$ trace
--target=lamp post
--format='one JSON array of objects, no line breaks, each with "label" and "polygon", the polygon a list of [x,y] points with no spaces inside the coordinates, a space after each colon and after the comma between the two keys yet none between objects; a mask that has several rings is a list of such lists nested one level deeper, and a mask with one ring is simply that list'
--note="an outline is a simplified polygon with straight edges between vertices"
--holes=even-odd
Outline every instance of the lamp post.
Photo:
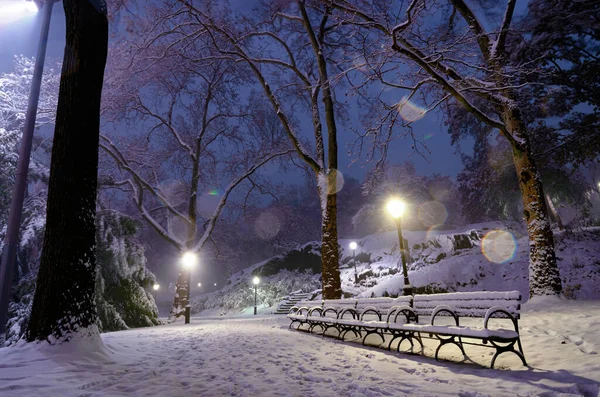
[{"label": "lamp post", "polygon": [[201,287],[201,283],[200,282],[196,285],[200,288]]},{"label": "lamp post", "polygon": [[184,298],[185,306],[185,324],[189,324],[190,322],[191,307],[190,303],[191,295],[191,270],[197,263],[198,258],[196,254],[190,251],[184,253],[181,259],[181,263],[183,268],[187,270],[187,278],[186,295],[188,295]]},{"label": "lamp post", "polygon": [[254,290],[254,315],[257,315],[257,287],[260,281],[261,280],[257,277],[255,277],[253,278]]},{"label": "lamp post", "polygon": [[159,291],[160,285],[157,283],[155,283],[152,288],[154,292],[154,294],[153,294],[156,301],[156,296],[158,289]]},{"label": "lamp post", "polygon": [[[15,179],[15,184],[13,188],[3,251],[0,264],[0,334],[4,334],[6,325],[12,285],[13,272],[15,267],[18,248],[19,232],[23,205],[27,183],[28,170],[40,91],[52,10],[54,0],[46,0],[45,5],[45,10],[35,64],[22,138],[20,146],[19,156]],[[30,11],[37,10],[37,2],[21,1],[19,11],[26,10]]]},{"label": "lamp post", "polygon": [[406,263],[404,242],[401,229],[401,218],[405,209],[405,203],[395,197],[388,202],[387,207],[388,213],[394,218],[397,228],[399,243],[401,260],[404,278],[403,295],[412,295],[412,287],[409,282]]},{"label": "lamp post", "polygon": [[355,279],[355,285],[358,284],[358,279],[356,266],[355,251],[357,247],[357,243],[353,241],[349,244],[349,248],[353,251],[353,260]]}]

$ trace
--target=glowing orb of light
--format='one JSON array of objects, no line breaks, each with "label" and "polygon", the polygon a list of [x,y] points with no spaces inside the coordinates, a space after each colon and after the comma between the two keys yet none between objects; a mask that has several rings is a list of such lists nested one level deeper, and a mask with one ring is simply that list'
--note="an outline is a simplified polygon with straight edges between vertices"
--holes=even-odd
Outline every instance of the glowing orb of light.
[{"label": "glowing orb of light", "polygon": [[198,255],[193,252],[188,251],[183,254],[181,259],[181,263],[184,268],[189,269],[193,268],[197,263],[198,259]]},{"label": "glowing orb of light", "polygon": [[[333,194],[341,191],[344,185],[344,179],[343,175],[340,171],[335,169],[331,169],[327,176],[327,182],[326,189],[329,194]],[[326,183],[324,180],[319,180],[320,184]],[[320,187],[323,188],[323,186]]]},{"label": "glowing orb of light", "polygon": [[255,276],[253,279],[253,283],[254,285],[258,285],[260,281],[260,279],[259,278]]},{"label": "glowing orb of light", "polygon": [[419,219],[424,226],[431,227],[431,226],[444,224],[447,218],[448,214],[446,209],[444,205],[436,201],[427,201],[420,206],[418,210],[418,215]]},{"label": "glowing orb of light", "polygon": [[24,7],[27,11],[34,13],[38,11],[38,8],[36,4],[32,1],[26,1]]},{"label": "glowing orb of light", "polygon": [[357,243],[353,241],[353,243],[352,241],[349,245],[349,248],[352,250],[356,250],[357,246]]},{"label": "glowing orb of light", "polygon": [[160,286],[159,284],[154,284],[153,286],[153,290],[155,291],[159,290]]},{"label": "glowing orb of light", "polygon": [[38,11],[37,5],[32,1],[2,1],[0,4],[0,24],[8,24],[19,20],[26,17],[30,16],[34,14]]},{"label": "glowing orb of light", "polygon": [[513,259],[517,248],[517,243],[513,235],[509,232],[502,230],[492,230],[485,235],[481,243],[482,252],[489,261],[496,263],[503,263]]},{"label": "glowing orb of light", "polygon": [[388,201],[386,208],[388,212],[392,217],[396,219],[400,217],[401,217],[404,212],[405,208],[405,203],[399,199],[397,198],[393,198]]},{"label": "glowing orb of light", "polygon": [[406,97],[405,97],[398,103],[397,108],[400,115],[405,121],[409,122],[413,122],[418,120],[422,118],[427,112],[426,110],[414,104]]},{"label": "glowing orb of light", "polygon": [[272,211],[266,211],[259,215],[255,222],[255,231],[259,237],[265,240],[269,240],[275,237],[279,232],[281,227],[281,223],[276,213]]}]

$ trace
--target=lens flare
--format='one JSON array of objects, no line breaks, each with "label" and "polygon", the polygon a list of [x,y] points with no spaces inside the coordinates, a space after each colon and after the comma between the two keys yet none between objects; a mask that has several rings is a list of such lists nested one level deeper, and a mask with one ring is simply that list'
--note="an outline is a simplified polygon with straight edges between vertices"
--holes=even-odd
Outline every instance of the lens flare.
[{"label": "lens flare", "polygon": [[279,233],[281,225],[279,218],[276,213],[269,211],[260,214],[255,223],[255,231],[259,237],[265,240],[269,240],[275,237]]},{"label": "lens flare", "polygon": [[447,218],[448,214],[446,209],[444,205],[436,201],[428,201],[419,206],[418,215],[419,219],[424,226],[431,227],[431,226],[444,224]]},{"label": "lens flare", "polygon": [[208,194],[212,196],[216,196],[219,195],[218,190],[215,189],[210,191],[209,192]]},{"label": "lens flare", "polygon": [[502,230],[492,230],[485,235],[481,243],[482,252],[489,261],[496,263],[504,263],[514,258],[517,247],[517,243],[513,235],[509,232]]},{"label": "lens flare", "polygon": [[404,97],[397,106],[398,111],[400,115],[405,121],[409,122],[413,122],[418,120],[422,118],[426,114],[426,110],[414,104],[406,97]]},{"label": "lens flare", "polygon": [[[332,169],[327,176],[328,180],[327,189],[329,194],[337,193],[341,191],[344,185],[344,178],[342,172],[338,170]],[[335,186],[333,185],[335,181]]]}]

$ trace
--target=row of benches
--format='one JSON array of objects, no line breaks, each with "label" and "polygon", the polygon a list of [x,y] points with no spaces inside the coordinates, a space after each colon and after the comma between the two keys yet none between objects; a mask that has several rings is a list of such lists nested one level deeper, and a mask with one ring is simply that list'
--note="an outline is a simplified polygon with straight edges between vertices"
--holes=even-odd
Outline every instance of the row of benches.
[{"label": "row of benches", "polygon": [[[504,352],[514,352],[527,366],[519,334],[518,322],[520,315],[521,294],[517,291],[501,292],[484,292],[467,292],[406,296],[395,298],[370,298],[348,299],[301,302],[289,310],[288,317],[291,321],[290,328],[296,323],[296,329],[314,332],[318,331],[324,336],[329,329],[337,330],[337,338],[343,340],[348,333],[352,333],[356,338],[362,338],[363,346],[370,335],[378,335],[384,343],[386,336],[392,336],[387,347],[390,351],[393,342],[399,338],[397,350],[404,341],[408,341],[413,352],[415,340],[423,348],[422,338],[438,339],[439,344],[435,352],[436,361],[440,350],[444,345],[451,344],[457,345],[465,357],[464,344],[493,347],[496,351],[490,364],[493,369],[497,357]],[[514,329],[498,328],[488,329],[489,322],[493,317],[510,321]],[[469,326],[459,325],[462,317],[480,318],[484,320],[482,326]],[[435,324],[436,318],[444,316],[454,320],[454,324],[445,325]],[[462,339],[474,340],[481,343],[466,342]],[[423,322],[422,317],[430,317],[429,321]]]}]

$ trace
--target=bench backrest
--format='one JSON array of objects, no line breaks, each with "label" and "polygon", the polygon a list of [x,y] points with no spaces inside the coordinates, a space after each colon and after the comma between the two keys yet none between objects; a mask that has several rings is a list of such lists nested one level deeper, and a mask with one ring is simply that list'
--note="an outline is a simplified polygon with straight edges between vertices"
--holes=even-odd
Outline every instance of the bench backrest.
[{"label": "bench backrest", "polygon": [[350,308],[355,309],[356,307],[357,299],[353,298],[351,299],[340,299],[324,300],[323,303],[322,307],[325,309],[331,307],[335,308],[336,309],[343,309]]},{"label": "bench backrest", "polygon": [[[414,295],[413,308],[417,315],[422,316],[431,316],[435,309],[440,306],[448,306],[460,317],[485,317],[487,310],[493,307],[500,307],[504,309],[516,319],[519,318],[521,295],[519,291],[495,292],[484,291],[480,292],[462,292],[424,295]],[[437,315],[451,315],[447,312],[441,311]],[[503,317],[500,313],[497,317]]]},{"label": "bench backrest", "polygon": [[356,308],[357,312],[362,314],[364,311],[364,315],[361,315],[363,321],[374,321],[379,319],[376,313],[368,309],[375,309],[381,316],[381,320],[386,320],[387,315],[392,308],[402,306],[410,306],[412,302],[412,296],[402,296],[397,298],[384,297],[372,298],[361,298],[357,299],[357,304]]},{"label": "bench backrest", "polygon": [[404,296],[396,298],[385,297],[371,298],[361,298],[357,299],[356,311],[361,312],[368,308],[372,307],[379,311],[382,314],[386,314],[392,307],[397,306],[410,306],[412,302],[412,296]]}]

